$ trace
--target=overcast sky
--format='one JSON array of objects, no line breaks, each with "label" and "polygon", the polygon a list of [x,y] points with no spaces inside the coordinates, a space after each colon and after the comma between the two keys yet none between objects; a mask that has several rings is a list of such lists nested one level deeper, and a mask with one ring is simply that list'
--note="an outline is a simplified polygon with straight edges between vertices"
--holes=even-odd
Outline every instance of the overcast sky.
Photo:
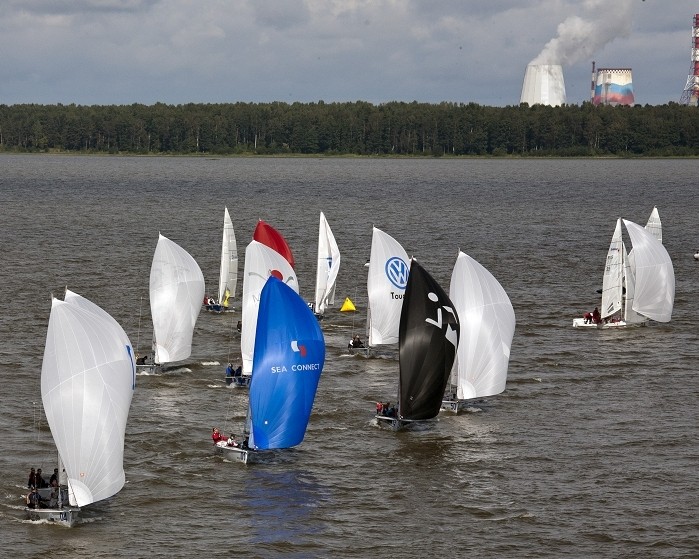
[{"label": "overcast sky", "polygon": [[100,105],[142,103],[258,102],[367,101],[376,104],[392,101],[467,102],[499,106],[518,104],[526,65],[540,56],[561,58],[568,103],[579,103],[589,98],[592,59],[601,67],[631,67],[637,104],[662,104],[680,99],[690,66],[692,16],[699,11],[697,0],[37,0],[0,0],[0,104],[30,103]]}]

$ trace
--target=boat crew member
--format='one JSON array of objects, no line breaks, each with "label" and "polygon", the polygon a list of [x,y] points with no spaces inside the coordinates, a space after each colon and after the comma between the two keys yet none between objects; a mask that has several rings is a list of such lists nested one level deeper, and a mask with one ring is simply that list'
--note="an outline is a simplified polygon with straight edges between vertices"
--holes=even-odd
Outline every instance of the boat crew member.
[{"label": "boat crew member", "polygon": [[52,488],[49,500],[48,507],[51,508],[57,508],[59,503],[58,504],[59,494],[59,489],[57,485],[56,486]]},{"label": "boat crew member", "polygon": [[217,444],[220,441],[225,440],[225,438],[220,432],[218,428],[214,427],[213,429],[212,436],[213,444]]},{"label": "boat crew member", "polygon": [[595,324],[597,324],[601,323],[601,316],[599,311],[597,307],[596,306],[592,314],[592,319]]},{"label": "boat crew member", "polygon": [[355,335],[350,343],[350,348],[363,348],[365,347],[359,336],[360,335]]},{"label": "boat crew member", "polygon": [[26,503],[28,508],[33,509],[46,507],[43,503],[45,500],[38,492],[37,487],[33,487],[31,491],[27,494],[26,499]]},{"label": "boat crew member", "polygon": [[42,472],[41,468],[38,468],[36,472],[35,479],[35,487],[38,488],[46,488],[48,485],[42,476]]}]

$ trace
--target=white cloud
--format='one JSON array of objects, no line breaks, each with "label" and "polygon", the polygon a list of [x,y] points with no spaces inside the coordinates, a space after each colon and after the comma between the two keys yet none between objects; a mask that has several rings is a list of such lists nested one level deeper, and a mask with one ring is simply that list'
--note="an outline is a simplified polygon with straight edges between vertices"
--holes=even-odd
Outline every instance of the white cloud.
[{"label": "white cloud", "polygon": [[569,102],[581,102],[589,96],[589,66],[593,57],[599,65],[633,67],[637,99],[645,104],[679,100],[689,64],[691,18],[697,8],[693,0],[673,0],[671,11],[662,0],[595,0],[471,1],[363,0],[210,0],[206,2],[183,0],[7,0],[0,3],[0,35],[3,39],[3,55],[0,59],[0,103],[55,103],[106,104],[247,101],[343,101],[364,100],[377,103],[393,100],[434,102],[449,101],[501,105],[518,103],[525,66],[550,44],[563,61]]}]

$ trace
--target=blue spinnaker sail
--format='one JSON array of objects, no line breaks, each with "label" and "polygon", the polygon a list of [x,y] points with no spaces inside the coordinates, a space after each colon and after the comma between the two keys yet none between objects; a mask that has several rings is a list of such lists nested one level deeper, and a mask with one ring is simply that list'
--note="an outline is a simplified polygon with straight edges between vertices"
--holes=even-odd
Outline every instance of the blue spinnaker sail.
[{"label": "blue spinnaker sail", "polygon": [[288,448],[299,444],[304,438],[325,357],[325,342],[318,321],[304,300],[291,288],[274,277],[269,277],[261,293],[253,361],[253,374],[250,389],[251,434],[250,443],[256,449]]}]

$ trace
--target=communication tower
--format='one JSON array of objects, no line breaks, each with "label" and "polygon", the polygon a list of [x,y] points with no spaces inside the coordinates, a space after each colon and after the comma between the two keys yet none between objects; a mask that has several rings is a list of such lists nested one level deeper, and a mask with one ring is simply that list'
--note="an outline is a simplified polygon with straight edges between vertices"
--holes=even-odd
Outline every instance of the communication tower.
[{"label": "communication tower", "polygon": [[690,69],[686,84],[680,100],[681,104],[697,106],[699,98],[699,14],[695,14],[693,18],[692,37],[691,62]]}]

